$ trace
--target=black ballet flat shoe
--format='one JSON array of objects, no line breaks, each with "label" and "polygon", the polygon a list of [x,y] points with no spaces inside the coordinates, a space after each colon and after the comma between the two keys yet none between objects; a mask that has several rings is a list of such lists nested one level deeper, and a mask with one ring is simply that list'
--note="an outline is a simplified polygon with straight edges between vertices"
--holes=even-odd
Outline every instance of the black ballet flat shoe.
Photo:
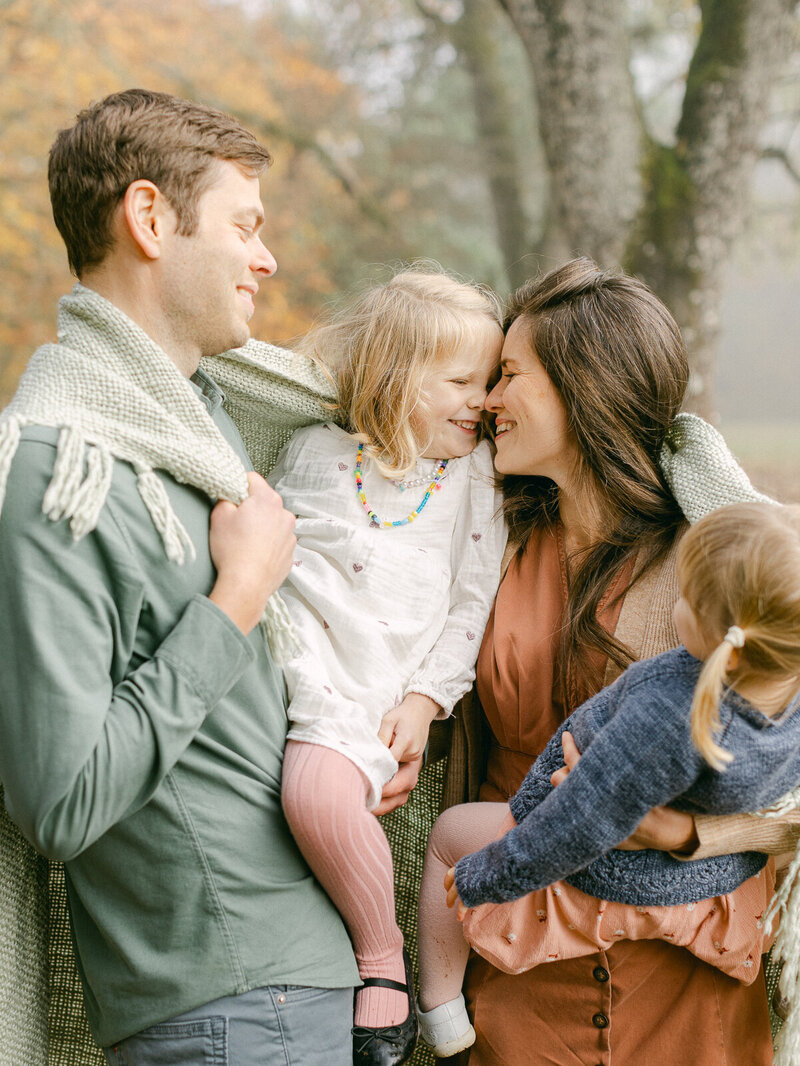
[{"label": "black ballet flat shoe", "polygon": [[372,1027],[354,1026],[352,1030],[353,1040],[353,1066],[400,1066],[411,1057],[418,1037],[418,1026],[413,987],[413,975],[409,957],[404,948],[403,954],[405,967],[406,984],[383,978],[363,978],[363,987],[380,986],[407,993],[409,1012],[407,1019],[398,1025],[386,1027]]}]

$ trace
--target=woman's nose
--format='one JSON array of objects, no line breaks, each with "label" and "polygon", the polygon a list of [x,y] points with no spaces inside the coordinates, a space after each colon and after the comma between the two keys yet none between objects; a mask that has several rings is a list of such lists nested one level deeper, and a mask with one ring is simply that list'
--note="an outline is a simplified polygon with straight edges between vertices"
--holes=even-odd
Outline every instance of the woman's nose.
[{"label": "woman's nose", "polygon": [[498,411],[502,406],[502,399],[504,388],[502,377],[495,385],[486,397],[484,405],[486,410],[494,412]]}]

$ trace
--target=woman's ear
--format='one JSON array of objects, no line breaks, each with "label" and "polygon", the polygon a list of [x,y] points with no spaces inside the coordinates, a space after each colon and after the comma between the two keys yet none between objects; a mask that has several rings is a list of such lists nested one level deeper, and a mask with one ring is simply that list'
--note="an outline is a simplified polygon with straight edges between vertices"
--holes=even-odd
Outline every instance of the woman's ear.
[{"label": "woman's ear", "polygon": [[122,208],[123,223],[133,241],[148,259],[159,259],[162,253],[164,236],[168,232],[173,232],[175,227],[174,212],[154,183],[145,179],[138,179],[129,185],[123,197]]}]

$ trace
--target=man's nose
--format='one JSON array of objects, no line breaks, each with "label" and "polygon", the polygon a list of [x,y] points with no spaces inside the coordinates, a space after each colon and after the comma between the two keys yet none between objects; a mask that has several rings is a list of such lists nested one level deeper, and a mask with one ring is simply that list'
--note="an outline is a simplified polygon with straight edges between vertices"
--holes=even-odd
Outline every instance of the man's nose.
[{"label": "man's nose", "polygon": [[257,240],[257,250],[250,267],[251,271],[268,276],[272,276],[277,270],[277,262],[272,254],[259,238]]}]

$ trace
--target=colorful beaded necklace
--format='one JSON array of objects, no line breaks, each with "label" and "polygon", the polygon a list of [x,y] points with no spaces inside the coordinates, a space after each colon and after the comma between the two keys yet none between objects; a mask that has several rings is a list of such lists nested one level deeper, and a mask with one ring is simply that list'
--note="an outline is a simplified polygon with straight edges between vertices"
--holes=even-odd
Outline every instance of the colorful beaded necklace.
[{"label": "colorful beaded necklace", "polygon": [[363,487],[362,470],[362,464],[364,444],[360,443],[358,447],[354,472],[357,491],[358,496],[370,519],[370,523],[373,527],[386,528],[400,527],[408,524],[417,518],[426,505],[433,491],[440,488],[439,483],[444,475],[448,464],[448,460],[442,460],[439,464],[429,485],[422,499],[415,509],[405,518],[394,521],[383,521],[378,516],[368,505]]}]

